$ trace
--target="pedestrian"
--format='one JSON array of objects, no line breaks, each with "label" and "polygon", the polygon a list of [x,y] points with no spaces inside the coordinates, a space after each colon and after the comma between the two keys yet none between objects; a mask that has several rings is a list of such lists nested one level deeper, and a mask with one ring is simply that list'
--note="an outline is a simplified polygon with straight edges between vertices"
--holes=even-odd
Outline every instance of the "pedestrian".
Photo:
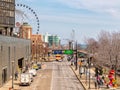
[{"label": "pedestrian", "polygon": [[71,59],[71,65],[73,66],[74,59]]},{"label": "pedestrian", "polygon": [[76,55],[74,53],[73,60],[75,67],[77,63],[76,60]]},{"label": "pedestrian", "polygon": [[95,89],[98,89],[98,84],[96,75],[95,77],[94,75],[93,79],[95,87]]},{"label": "pedestrian", "polygon": [[79,71],[80,77],[81,79],[83,72],[84,74],[84,69],[81,65],[81,68],[79,65]]},{"label": "pedestrian", "polygon": [[16,70],[15,75],[15,80],[17,80],[18,76],[18,72]]},{"label": "pedestrian", "polygon": [[70,56],[68,57],[71,62],[72,67],[73,66],[74,60],[73,55],[71,58]]},{"label": "pedestrian", "polygon": [[97,83],[99,89],[102,84],[102,82],[100,76],[99,75],[95,78],[97,78]]},{"label": "pedestrian", "polygon": [[102,76],[101,81],[102,81],[102,85],[106,85],[106,81],[104,76]]}]

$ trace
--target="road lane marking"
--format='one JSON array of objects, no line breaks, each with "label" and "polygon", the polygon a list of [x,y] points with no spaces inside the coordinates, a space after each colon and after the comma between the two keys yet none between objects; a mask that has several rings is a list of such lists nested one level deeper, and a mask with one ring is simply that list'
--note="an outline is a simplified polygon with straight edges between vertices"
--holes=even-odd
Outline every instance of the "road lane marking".
[{"label": "road lane marking", "polygon": [[54,64],[53,66],[54,62],[52,62],[52,74],[51,85],[51,89],[50,90],[54,89],[53,88],[53,76],[54,68],[53,70]]}]

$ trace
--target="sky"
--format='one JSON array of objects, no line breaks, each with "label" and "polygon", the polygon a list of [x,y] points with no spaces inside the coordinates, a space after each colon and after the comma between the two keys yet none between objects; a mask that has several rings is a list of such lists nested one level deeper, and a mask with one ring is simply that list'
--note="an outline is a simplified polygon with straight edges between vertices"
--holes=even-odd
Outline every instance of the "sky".
[{"label": "sky", "polygon": [[[40,34],[44,34],[47,32],[51,34],[60,36],[61,37],[61,41],[65,41],[65,39],[73,40],[71,39],[73,39],[80,43],[84,43],[86,38],[92,38],[97,39],[98,35],[101,31],[116,32],[120,31],[120,0],[16,0],[16,3],[23,4],[24,4],[32,8],[36,13],[39,19],[40,23],[39,35]],[[36,33],[37,31],[37,26],[36,19],[33,13],[31,13],[31,11],[25,8],[16,6],[16,10],[17,9],[23,12],[27,16],[23,18],[22,19],[22,15],[20,18],[20,15],[17,15],[16,21],[22,22],[24,21],[29,22],[29,23],[33,28],[33,33]],[[74,37],[70,34],[72,34],[72,31],[74,31]]]}]

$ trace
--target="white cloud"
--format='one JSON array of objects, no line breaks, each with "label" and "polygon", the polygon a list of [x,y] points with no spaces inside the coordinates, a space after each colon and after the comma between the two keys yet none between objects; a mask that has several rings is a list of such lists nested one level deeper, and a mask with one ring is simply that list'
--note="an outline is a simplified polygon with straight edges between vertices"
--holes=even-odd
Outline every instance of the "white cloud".
[{"label": "white cloud", "polygon": [[117,15],[118,17],[118,13],[120,16],[120,0],[57,0],[57,2],[61,3],[68,6],[72,8],[81,9],[88,9],[86,10],[97,12],[110,14],[114,16],[116,16]]},{"label": "white cloud", "polygon": [[[113,23],[115,22],[113,21],[112,23],[112,19],[111,18],[111,22],[108,20],[104,19],[104,20],[96,16],[97,17],[93,16],[85,16],[81,15],[74,14],[70,15],[66,16],[68,15],[65,15],[61,16],[63,15],[39,15],[40,22],[41,21],[47,21],[52,22],[67,23],[73,23],[83,25],[88,25],[86,24],[93,25],[98,25],[102,24],[109,25]],[[118,24],[120,23],[116,21],[116,24]]]},{"label": "white cloud", "polygon": [[109,9],[107,9],[106,12],[115,17],[118,18],[120,17],[120,10],[111,8]]}]

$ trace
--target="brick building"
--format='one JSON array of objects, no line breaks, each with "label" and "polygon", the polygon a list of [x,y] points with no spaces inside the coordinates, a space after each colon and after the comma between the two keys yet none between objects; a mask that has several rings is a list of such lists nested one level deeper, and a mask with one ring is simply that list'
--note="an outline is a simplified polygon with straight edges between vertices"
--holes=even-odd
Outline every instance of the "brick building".
[{"label": "brick building", "polygon": [[32,33],[32,27],[27,23],[22,23],[24,24],[20,26],[19,33],[20,34],[19,37],[22,38],[27,39],[31,39]]}]

